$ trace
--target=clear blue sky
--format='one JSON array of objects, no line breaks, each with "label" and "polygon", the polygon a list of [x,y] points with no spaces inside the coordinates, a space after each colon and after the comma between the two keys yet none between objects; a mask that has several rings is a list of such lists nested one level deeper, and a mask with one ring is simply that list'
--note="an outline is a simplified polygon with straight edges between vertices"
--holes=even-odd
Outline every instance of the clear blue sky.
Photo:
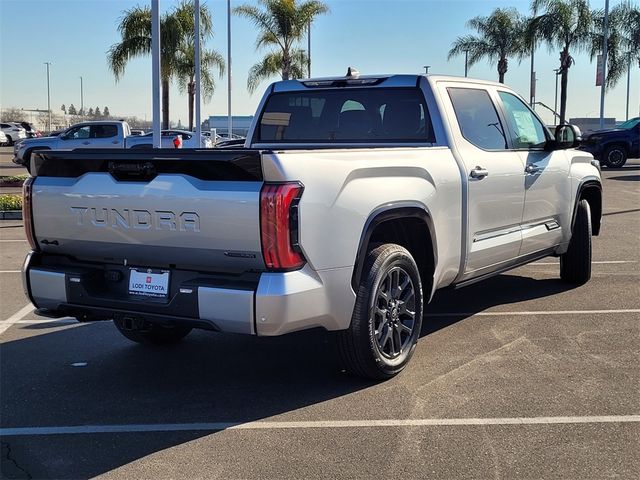
[{"label": "clear blue sky", "polygon": [[[80,104],[80,74],[84,79],[85,108],[108,105],[113,115],[135,115],[141,118],[151,118],[151,58],[138,59],[130,62],[122,79],[117,84],[107,67],[106,51],[120,39],[116,27],[124,10],[138,4],[151,4],[149,0],[0,0],[0,107],[46,108],[46,86],[45,61],[51,61],[51,87],[52,109],[59,112],[60,105]],[[447,52],[457,36],[467,33],[465,22],[471,17],[490,14],[496,7],[514,6],[524,13],[529,13],[529,1],[475,0],[422,1],[400,0],[325,0],[332,12],[317,19],[312,32],[312,72],[314,76],[342,75],[351,64],[364,73],[420,73],[423,65],[431,65],[431,73],[463,75],[464,58],[447,61]],[[232,17],[233,68],[233,114],[253,114],[266,83],[250,96],[246,89],[247,72],[260,55],[255,49],[255,29],[245,18]],[[599,88],[595,87],[595,67],[586,54],[573,52],[577,64],[570,69],[568,109],[569,116],[597,116],[599,112]],[[553,70],[558,64],[558,52],[542,47],[536,52],[537,99],[553,107],[555,86]],[[207,42],[206,48],[214,48],[226,56],[226,0],[205,0],[213,13],[215,36]],[[529,58],[519,63],[514,59],[510,61],[506,82],[527,98],[529,86]],[[623,119],[625,112],[626,78],[607,94],[605,115]],[[213,100],[203,106],[202,116],[226,114],[226,78],[218,80]],[[187,122],[187,98],[174,87],[171,92],[171,120]],[[630,116],[637,116],[640,100],[640,75],[637,67],[632,70]],[[481,62],[470,69],[470,76],[496,80],[495,66]],[[175,0],[160,0],[163,12],[174,6]],[[591,8],[604,8],[604,0],[591,0]],[[251,1],[232,0],[232,6]],[[541,112],[546,121],[552,122],[551,116]],[[612,7],[621,0],[611,0]]]}]

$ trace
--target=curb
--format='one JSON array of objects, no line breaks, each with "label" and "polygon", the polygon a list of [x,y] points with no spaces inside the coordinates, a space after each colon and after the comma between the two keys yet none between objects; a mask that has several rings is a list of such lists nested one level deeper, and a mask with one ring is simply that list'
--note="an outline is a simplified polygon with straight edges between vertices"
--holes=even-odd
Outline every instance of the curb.
[{"label": "curb", "polygon": [[8,211],[0,211],[0,220],[22,220],[22,211],[20,210],[12,210]]}]

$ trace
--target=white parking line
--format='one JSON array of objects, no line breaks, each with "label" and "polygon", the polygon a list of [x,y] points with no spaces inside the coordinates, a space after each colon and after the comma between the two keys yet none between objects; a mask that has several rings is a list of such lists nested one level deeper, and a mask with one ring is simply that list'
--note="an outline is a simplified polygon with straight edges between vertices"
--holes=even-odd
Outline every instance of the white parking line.
[{"label": "white parking line", "polygon": [[[637,263],[637,261],[592,261],[592,264],[620,264]],[[559,261],[555,261],[557,262],[535,262],[528,265],[559,265]]]},{"label": "white parking line", "polygon": [[29,427],[0,428],[0,436],[26,436],[49,435],[115,433],[161,432],[184,431],[257,430],[331,428],[378,428],[446,426],[507,425],[547,425],[570,424],[627,423],[640,423],[640,415],[609,415],[607,416],[569,416],[547,417],[486,418],[398,419],[364,420],[295,421],[259,421],[243,423],[235,422],[188,423],[166,424],[131,424]]},{"label": "white parking line", "polygon": [[506,312],[502,311],[490,312],[454,312],[432,313],[427,313],[425,317],[446,317],[469,316],[531,316],[560,315],[593,314],[617,314],[640,313],[640,309],[613,309],[611,310],[578,310],[556,311],[510,311]]},{"label": "white parking line", "polygon": [[4,333],[4,332],[14,324],[22,319],[29,314],[33,312],[34,307],[30,302],[17,312],[7,319],[3,321],[0,321],[0,334]]},{"label": "white parking line", "polygon": [[25,243],[28,241],[25,239],[0,239],[0,243]]},{"label": "white parking line", "polygon": [[0,274],[5,273],[21,273],[21,270],[0,270]]}]

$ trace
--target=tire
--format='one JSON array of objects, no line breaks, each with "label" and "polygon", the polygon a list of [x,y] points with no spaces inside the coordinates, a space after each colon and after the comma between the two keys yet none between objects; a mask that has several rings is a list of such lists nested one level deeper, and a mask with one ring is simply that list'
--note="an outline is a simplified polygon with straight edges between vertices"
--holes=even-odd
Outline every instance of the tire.
[{"label": "tire", "polygon": [[567,252],[560,256],[560,278],[566,282],[579,285],[585,284],[591,278],[592,246],[592,230],[590,206],[586,200],[583,199],[579,201],[570,242]]},{"label": "tire", "polygon": [[7,146],[12,146],[14,143],[11,136],[10,135],[6,135],[7,139]]},{"label": "tire", "polygon": [[[337,332],[338,348],[343,364],[348,372],[361,377],[377,380],[385,380],[393,377],[405,368],[415,350],[421,329],[423,310],[423,293],[419,271],[411,254],[404,248],[395,244],[383,244],[368,252],[357,293],[355,306],[349,329]],[[400,288],[392,292],[394,283]]]},{"label": "tire", "polygon": [[610,168],[619,168],[623,167],[626,163],[627,159],[627,154],[626,149],[622,146],[618,145],[614,145],[607,148],[602,156],[604,165]]},{"label": "tire", "polygon": [[192,328],[180,326],[167,326],[150,324],[146,324],[139,328],[126,328],[124,319],[114,319],[114,324],[120,333],[128,339],[134,342],[145,345],[159,345],[163,346],[175,344],[179,342],[191,332]]}]

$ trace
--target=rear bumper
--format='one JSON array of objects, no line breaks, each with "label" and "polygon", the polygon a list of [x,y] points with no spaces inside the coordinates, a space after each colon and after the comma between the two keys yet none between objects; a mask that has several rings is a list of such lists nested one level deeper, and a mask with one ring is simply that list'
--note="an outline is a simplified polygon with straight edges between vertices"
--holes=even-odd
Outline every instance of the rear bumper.
[{"label": "rear bumper", "polygon": [[[152,323],[179,324],[225,332],[271,336],[317,327],[333,330],[348,328],[355,301],[355,295],[350,285],[352,267],[318,271],[312,270],[308,265],[300,271],[280,273],[259,273],[237,277],[204,274],[196,272],[172,271],[169,299],[163,300],[152,298],[130,296],[127,291],[126,267],[83,265],[45,260],[39,254],[31,252],[26,258],[23,270],[23,281],[25,291],[41,315],[53,317],[73,316],[83,320],[106,320],[121,317],[130,317]],[[113,276],[121,278],[113,282]]]}]

